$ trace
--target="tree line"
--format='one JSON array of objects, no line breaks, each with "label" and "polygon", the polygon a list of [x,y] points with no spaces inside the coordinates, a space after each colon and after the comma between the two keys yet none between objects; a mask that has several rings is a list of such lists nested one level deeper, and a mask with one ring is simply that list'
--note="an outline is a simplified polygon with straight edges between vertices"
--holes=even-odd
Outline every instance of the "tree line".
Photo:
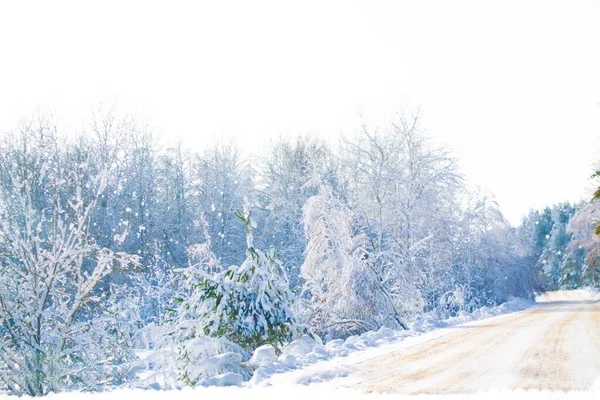
[{"label": "tree line", "polygon": [[[216,142],[195,153],[182,146],[165,147],[145,126],[111,111],[91,119],[84,132],[64,134],[51,118],[35,118],[2,138],[0,151],[0,380],[5,390],[15,394],[41,395],[67,389],[96,390],[135,382],[136,349],[149,348],[156,353],[157,371],[173,379],[173,386],[193,385],[215,374],[230,370],[247,377],[251,372],[240,365],[259,346],[269,344],[277,350],[303,333],[329,340],[384,327],[407,329],[411,320],[427,312],[443,318],[508,301],[511,296],[528,297],[545,288],[596,284],[595,261],[596,236],[586,234],[589,209],[565,205],[529,216],[518,229],[510,226],[493,200],[467,187],[452,153],[434,145],[423,132],[418,115],[399,115],[385,127],[360,126],[356,135],[341,136],[336,147],[312,136],[276,140],[256,154],[249,154],[230,142]],[[200,361],[221,354],[229,354],[212,364]]]}]

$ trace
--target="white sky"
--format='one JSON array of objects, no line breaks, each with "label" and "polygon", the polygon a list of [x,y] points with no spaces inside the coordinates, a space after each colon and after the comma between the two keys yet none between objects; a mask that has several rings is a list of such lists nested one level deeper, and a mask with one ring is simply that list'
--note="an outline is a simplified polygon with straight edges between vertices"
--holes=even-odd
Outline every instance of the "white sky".
[{"label": "white sky", "polygon": [[169,140],[179,138],[194,148],[221,136],[238,137],[241,145],[255,152],[271,137],[310,133],[327,138],[357,130],[359,111],[373,124],[382,124],[399,109],[420,107],[427,132],[456,151],[463,172],[474,183],[495,194],[503,212],[515,225],[528,209],[585,196],[594,161],[600,159],[600,1],[457,1],[229,2],[109,2],[0,2],[0,132],[14,128],[21,117],[31,116],[37,108],[51,108],[67,126],[79,126],[101,102],[117,102],[120,109],[133,111]]}]

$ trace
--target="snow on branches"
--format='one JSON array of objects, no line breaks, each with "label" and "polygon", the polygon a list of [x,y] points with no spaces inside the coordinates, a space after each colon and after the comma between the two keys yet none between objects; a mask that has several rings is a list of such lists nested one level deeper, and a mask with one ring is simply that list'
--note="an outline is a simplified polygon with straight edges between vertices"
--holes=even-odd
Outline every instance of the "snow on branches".
[{"label": "snow on branches", "polygon": [[363,246],[364,236],[352,234],[349,212],[334,196],[329,185],[321,184],[318,194],[308,199],[303,207],[305,232],[308,239],[305,254],[305,261],[301,268],[302,276],[305,280],[312,297],[313,316],[311,326],[317,334],[328,335],[346,334],[358,331],[364,331],[378,327],[376,320],[378,314],[377,307],[379,299],[374,275],[368,267]]},{"label": "snow on branches", "polygon": [[[114,331],[114,314],[104,312],[110,305],[110,299],[99,288],[102,281],[112,271],[125,269],[137,263],[137,257],[99,245],[88,233],[92,213],[106,186],[106,172],[95,173],[83,159],[73,171],[65,171],[60,164],[62,154],[47,154],[43,147],[32,147],[26,153],[16,149],[3,155],[2,191],[4,207],[0,220],[0,380],[12,394],[36,396],[67,389],[94,389],[106,384],[121,382],[129,376],[129,361],[133,356],[118,332]],[[13,168],[7,169],[7,163],[12,163]]]},{"label": "snow on branches", "polygon": [[[160,365],[158,369],[164,372],[170,368],[176,371],[176,386],[199,384],[219,373],[234,372],[247,379],[248,375],[240,363],[249,359],[248,353],[267,343],[278,349],[298,335],[299,329],[291,309],[294,299],[283,271],[272,250],[267,254],[253,247],[252,226],[249,213],[236,213],[246,226],[247,238],[247,259],[239,266],[233,266],[216,273],[211,273],[215,266],[216,259],[206,248],[202,248],[203,262],[181,270],[191,291],[189,299],[178,299],[179,303],[173,329],[160,348],[171,348],[172,365]],[[194,246],[193,250],[198,252],[198,247]]]}]

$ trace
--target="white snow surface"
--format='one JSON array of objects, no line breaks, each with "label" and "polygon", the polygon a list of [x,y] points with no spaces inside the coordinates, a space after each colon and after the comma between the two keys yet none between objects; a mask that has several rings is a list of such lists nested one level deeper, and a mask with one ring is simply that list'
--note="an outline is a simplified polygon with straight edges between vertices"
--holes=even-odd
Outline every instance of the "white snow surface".
[{"label": "white snow surface", "polygon": [[276,352],[273,346],[269,345],[264,345],[257,348],[254,352],[251,358],[248,362],[249,365],[256,367],[269,364],[276,360],[277,358]]},{"label": "white snow surface", "polygon": [[[303,386],[298,385],[282,385],[262,388],[218,387],[201,387],[184,389],[179,391],[148,391],[137,389],[120,389],[109,392],[99,393],[90,393],[70,392],[47,395],[48,400],[164,400],[168,399],[181,400],[215,399],[274,400],[290,400],[323,399],[332,400],[340,398],[346,400],[376,399],[381,400],[410,400],[414,399],[425,400],[457,400],[461,399],[478,400],[504,400],[508,398],[512,400],[570,400],[574,399],[589,400],[597,400],[600,395],[600,391],[561,393],[563,392],[533,391],[507,391],[509,390],[479,392],[467,395],[421,395],[415,396],[391,394],[366,394],[353,390],[328,387]],[[0,395],[0,400],[15,400],[16,397]]]},{"label": "white snow surface", "polygon": [[213,386],[241,386],[244,379],[240,374],[235,373],[231,372],[226,373],[222,374],[203,380],[201,384],[206,387]]}]

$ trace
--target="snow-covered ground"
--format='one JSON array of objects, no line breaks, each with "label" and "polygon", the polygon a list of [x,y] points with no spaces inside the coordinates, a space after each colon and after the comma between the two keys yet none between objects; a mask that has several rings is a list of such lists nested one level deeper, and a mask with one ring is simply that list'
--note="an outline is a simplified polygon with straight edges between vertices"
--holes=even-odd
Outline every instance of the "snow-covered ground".
[{"label": "snow-covered ground", "polygon": [[214,397],[222,398],[269,399],[344,398],[348,400],[367,398],[407,398],[412,394],[419,394],[419,398],[461,398],[480,399],[559,399],[563,398],[600,399],[600,309],[598,294],[583,290],[548,293],[535,302],[516,299],[497,307],[481,309],[474,313],[442,321],[431,318],[423,318],[413,322],[410,332],[401,332],[382,329],[342,341],[334,341],[321,345],[306,337],[290,344],[278,358],[267,346],[255,353],[250,363],[256,368],[253,379],[243,384],[229,376],[219,377],[208,383],[217,384],[238,383],[233,387],[202,387],[178,391],[118,390],[108,393],[85,394],[67,393],[49,396],[64,400],[86,398],[93,400],[113,400],[142,398],[146,400],[173,398],[180,400]]},{"label": "snow-covered ground", "polygon": [[[169,392],[122,389],[104,393],[64,393],[48,396],[48,400],[171,400],[227,399],[234,400],[315,400],[320,399],[335,400],[339,399],[350,400],[374,399],[379,400],[410,400],[416,398],[420,400],[456,400],[460,399],[477,400],[520,400],[571,400],[575,399],[588,400],[597,400],[600,395],[600,391],[578,392],[565,393],[561,392],[508,390],[477,392],[473,394],[447,395],[422,395],[416,396],[392,394],[366,394],[355,390],[335,388],[330,386],[323,387],[295,385],[283,385],[262,388],[216,387],[188,389]],[[0,396],[0,399],[14,400],[14,397]]]}]

